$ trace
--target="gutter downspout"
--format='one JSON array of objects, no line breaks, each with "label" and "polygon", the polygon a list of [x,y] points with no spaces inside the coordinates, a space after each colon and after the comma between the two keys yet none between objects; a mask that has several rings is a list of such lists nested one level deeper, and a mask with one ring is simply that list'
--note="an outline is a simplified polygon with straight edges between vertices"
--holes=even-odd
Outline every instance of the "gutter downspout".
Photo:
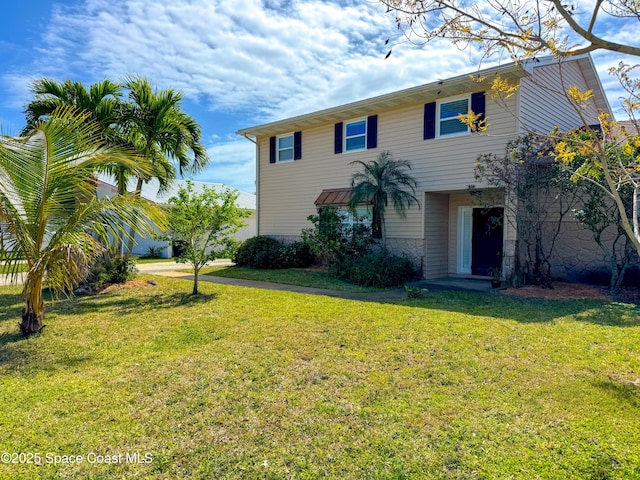
[{"label": "gutter downspout", "polygon": [[257,140],[257,136],[255,140],[249,137],[246,133],[242,133],[243,137],[255,144],[256,148],[256,179],[255,183],[256,191],[256,236],[260,235],[260,210],[259,203],[260,197],[259,193],[260,177],[260,151],[259,146]]}]

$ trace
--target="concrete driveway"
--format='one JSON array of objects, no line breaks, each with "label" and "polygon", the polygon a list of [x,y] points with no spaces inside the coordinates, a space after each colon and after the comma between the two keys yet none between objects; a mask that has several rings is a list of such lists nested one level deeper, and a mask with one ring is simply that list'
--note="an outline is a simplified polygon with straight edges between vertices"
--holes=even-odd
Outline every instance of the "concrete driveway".
[{"label": "concrete driveway", "polygon": [[[179,263],[171,261],[171,262],[140,263],[136,265],[138,272],[146,274],[160,274],[168,272],[191,269],[191,265],[187,263]],[[228,266],[233,265],[233,261],[226,259],[220,259],[206,263],[208,266]]]},{"label": "concrete driveway", "polygon": [[[170,261],[172,262],[159,262],[138,264],[137,269],[139,273],[152,274],[160,274],[182,270],[189,269],[191,265]],[[226,259],[221,259],[207,263],[208,266],[218,265],[223,266],[233,265],[233,261]],[[0,286],[8,286],[12,284],[10,275],[0,274]],[[26,273],[19,273],[13,283],[15,285],[23,284]]]}]

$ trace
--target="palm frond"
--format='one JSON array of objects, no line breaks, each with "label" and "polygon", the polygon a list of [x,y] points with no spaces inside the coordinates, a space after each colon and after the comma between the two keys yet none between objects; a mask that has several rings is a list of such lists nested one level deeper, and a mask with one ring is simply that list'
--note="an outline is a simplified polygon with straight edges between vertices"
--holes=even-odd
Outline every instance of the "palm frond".
[{"label": "palm frond", "polygon": [[349,206],[354,209],[360,203],[371,201],[373,205],[374,233],[379,233],[383,228],[385,210],[390,200],[395,210],[402,218],[406,217],[406,210],[415,204],[419,206],[419,202],[415,195],[419,183],[410,175],[411,165],[407,160],[395,160],[390,152],[385,151],[380,153],[376,159],[369,162],[357,161],[351,162],[350,165],[359,166],[360,170],[353,173],[351,182],[352,194]]},{"label": "palm frond", "polygon": [[[82,271],[80,260],[85,262],[95,253],[96,244],[95,235],[123,238],[132,226],[144,235],[154,231],[154,224],[162,225],[166,223],[163,212],[148,202],[127,196],[118,196],[114,199],[97,199],[93,174],[108,165],[117,165],[125,169],[140,169],[139,160],[129,151],[105,144],[101,129],[88,112],[80,112],[70,107],[62,107],[53,111],[48,120],[38,122],[32,134],[23,138],[0,137],[0,220],[16,248],[27,260],[30,267],[24,287],[25,297],[32,295],[40,288],[46,270],[52,288],[65,290],[77,279]],[[10,263],[18,260],[11,258]]]}]

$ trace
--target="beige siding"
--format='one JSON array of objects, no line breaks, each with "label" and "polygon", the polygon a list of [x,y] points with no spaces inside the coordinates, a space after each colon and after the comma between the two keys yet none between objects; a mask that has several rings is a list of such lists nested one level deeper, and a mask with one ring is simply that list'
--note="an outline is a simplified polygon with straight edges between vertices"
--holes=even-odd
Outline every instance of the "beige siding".
[{"label": "beige siding", "polygon": [[[522,79],[520,91],[520,113],[522,120],[522,128],[545,134],[550,132],[556,125],[563,130],[579,127],[584,124],[577,112],[571,107],[564,94],[571,86],[576,86],[582,91],[588,90],[587,84],[577,62],[567,62],[560,65],[554,64],[534,68],[534,76]],[[582,112],[586,119],[588,124],[598,124],[598,117],[595,107],[590,107]]]},{"label": "beige siding", "polygon": [[[469,185],[474,183],[474,164],[478,154],[493,152],[502,154],[506,142],[516,132],[516,124],[512,113],[515,109],[515,99],[507,112],[487,98],[487,115],[491,126],[486,135],[470,135],[441,139],[423,140],[423,104],[378,113],[378,148],[361,152],[334,155],[334,124],[302,131],[302,160],[278,164],[269,164],[269,137],[258,138],[260,149],[259,183],[260,233],[267,235],[298,235],[302,229],[311,226],[306,217],[315,212],[314,201],[323,189],[349,187],[351,176],[358,168],[350,162],[374,160],[381,151],[389,150],[397,157],[411,161],[414,176],[418,182],[418,191],[416,195],[421,204],[419,208],[414,206],[407,213],[407,219],[400,218],[389,206],[387,217],[387,232],[389,237],[400,238],[424,238],[423,227],[424,208],[422,198],[424,192],[465,191]],[[351,118],[338,119],[347,122]]]},{"label": "beige siding", "polygon": [[426,260],[424,276],[428,279],[446,276],[448,272],[448,255],[450,248],[450,239],[451,231],[449,228],[449,195],[445,194],[427,193],[425,196],[425,226]]},{"label": "beige siding", "polygon": [[[266,134],[257,138],[258,178],[258,228],[260,234],[292,239],[299,237],[301,230],[312,227],[307,217],[316,212],[314,202],[323,189],[350,187],[351,175],[360,168],[352,162],[369,162],[388,149],[394,156],[411,162],[413,175],[418,183],[416,196],[421,204],[410,208],[405,218],[400,218],[389,204],[386,217],[387,239],[400,251],[411,251],[411,256],[422,263],[426,276],[431,277],[457,273],[457,237],[458,207],[474,206],[474,199],[466,192],[471,184],[480,189],[487,187],[474,179],[474,164],[479,155],[489,153],[502,155],[507,142],[527,128],[546,134],[556,126],[565,129],[581,126],[583,122],[562,94],[572,84],[585,91],[588,85],[578,63],[570,60],[562,65],[543,65],[533,68],[532,78],[522,78],[520,91],[504,105],[486,98],[486,113],[490,127],[486,133],[427,140],[423,140],[424,102],[447,99],[422,97],[415,105],[398,107],[385,102],[378,113],[378,136],[377,149],[334,155],[334,122],[348,122],[359,118],[346,116],[333,118],[331,123],[319,125],[319,118],[327,119],[332,116],[316,117],[317,123],[306,123],[315,126],[302,130],[302,160],[278,164],[269,164],[269,138]],[[515,249],[516,228],[507,218],[504,233],[504,269],[510,271]],[[587,123],[597,123],[597,110],[591,107],[583,111]],[[276,127],[262,131],[275,132]]]}]

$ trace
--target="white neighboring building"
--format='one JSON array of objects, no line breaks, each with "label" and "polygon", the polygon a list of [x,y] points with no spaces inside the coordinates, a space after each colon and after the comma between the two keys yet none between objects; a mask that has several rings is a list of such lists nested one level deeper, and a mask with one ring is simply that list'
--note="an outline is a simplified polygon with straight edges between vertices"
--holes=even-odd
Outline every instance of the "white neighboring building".
[{"label": "white neighboring building", "polygon": [[[250,211],[251,215],[243,220],[246,225],[236,233],[236,240],[242,241],[257,235],[256,208],[256,195],[245,192],[238,191],[237,207]],[[177,195],[180,188],[186,186],[186,180],[175,180],[170,188],[166,192],[158,193],[159,187],[157,180],[153,180],[148,183],[144,184],[141,193],[142,197],[155,203],[167,205],[170,198]],[[150,248],[161,248],[160,257],[165,258],[171,258],[174,252],[170,241],[160,241],[147,237],[141,237],[136,234],[133,255],[144,255],[149,253]],[[117,188],[105,178],[100,178],[97,185],[97,194],[98,198],[105,196],[111,197],[117,195]],[[201,192],[205,187],[217,191],[236,190],[223,184],[205,182],[191,181],[195,192]],[[136,188],[134,183],[127,189],[131,191]],[[156,230],[161,233],[159,229]]]}]

